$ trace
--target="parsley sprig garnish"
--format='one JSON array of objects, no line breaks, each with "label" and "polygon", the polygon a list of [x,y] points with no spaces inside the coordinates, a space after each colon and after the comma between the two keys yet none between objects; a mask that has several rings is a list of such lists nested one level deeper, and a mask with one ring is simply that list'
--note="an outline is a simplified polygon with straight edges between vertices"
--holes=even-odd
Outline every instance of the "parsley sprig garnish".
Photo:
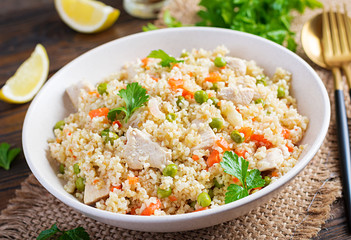
[{"label": "parsley sprig garnish", "polygon": [[170,56],[162,50],[160,49],[158,50],[154,50],[146,57],[150,58],[154,58],[161,59],[160,65],[163,67],[170,67],[171,65],[171,63],[176,63],[183,62],[183,60],[176,60],[175,58]]},{"label": "parsley sprig garnish", "polygon": [[231,184],[227,189],[225,196],[225,202],[226,204],[240,199],[245,197],[249,195],[249,190],[254,188],[263,187],[265,183],[264,179],[262,179],[261,172],[257,169],[253,169],[248,171],[249,162],[243,158],[238,156],[238,155],[231,151],[226,151],[223,155],[223,159],[220,163],[225,172],[229,174],[238,178],[242,185],[240,186],[235,184]]},{"label": "parsley sprig garnish", "polygon": [[7,143],[1,143],[0,148],[0,167],[4,168],[5,170],[9,170],[10,166],[11,163],[20,152],[21,150],[20,148],[16,148],[10,149],[10,145]]},{"label": "parsley sprig garnish", "polygon": [[150,96],[146,94],[146,89],[144,88],[136,82],[127,85],[126,89],[121,89],[118,94],[125,102],[126,106],[111,109],[108,114],[107,116],[109,120],[113,121],[116,119],[117,115],[124,111],[125,115],[125,116],[123,120],[125,122],[129,121],[128,120],[135,111],[148,101],[149,97]]},{"label": "parsley sprig garnish", "polygon": [[74,229],[66,231],[63,231],[59,229],[56,224],[53,224],[51,228],[46,230],[42,231],[37,238],[37,240],[44,240],[51,239],[54,235],[58,234],[62,234],[57,238],[57,237],[54,239],[63,240],[90,240],[89,234],[85,231],[83,227],[78,227]]}]

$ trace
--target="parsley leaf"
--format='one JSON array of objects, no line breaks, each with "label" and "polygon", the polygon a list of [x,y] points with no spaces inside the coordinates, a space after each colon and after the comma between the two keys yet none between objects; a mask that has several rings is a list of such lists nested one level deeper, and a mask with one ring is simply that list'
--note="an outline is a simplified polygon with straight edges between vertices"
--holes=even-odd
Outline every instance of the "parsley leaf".
[{"label": "parsley leaf", "polygon": [[56,224],[57,223],[53,224],[51,228],[43,231],[38,235],[37,240],[43,240],[50,239],[50,237],[54,236],[56,233],[61,232],[58,228]]},{"label": "parsley leaf", "polygon": [[223,159],[220,163],[225,172],[229,174],[238,178],[242,185],[240,186],[235,184],[231,184],[227,189],[225,196],[225,202],[226,204],[240,199],[245,197],[249,195],[249,190],[254,188],[263,187],[265,183],[264,179],[262,179],[261,172],[257,169],[253,169],[248,171],[249,162],[244,159],[245,158],[240,157],[235,153],[231,151],[226,151],[223,155]]},{"label": "parsley leaf", "polygon": [[146,94],[146,89],[144,88],[136,82],[127,85],[126,89],[122,89],[120,90],[118,95],[124,100],[126,105],[125,107],[121,107],[115,108],[110,110],[107,116],[109,120],[114,121],[119,113],[124,112],[125,116],[123,120],[125,122],[129,121],[128,120],[135,111],[148,101],[149,97],[150,96]]},{"label": "parsley leaf", "polygon": [[0,167],[5,168],[3,169],[8,170],[10,169],[10,165],[11,163],[20,152],[21,150],[20,148],[16,148],[10,149],[10,145],[7,143],[1,143],[0,146]]},{"label": "parsley leaf", "polygon": [[248,190],[241,186],[234,184],[232,184],[227,188],[227,192],[225,194],[225,204],[238,200],[245,197],[249,195]]},{"label": "parsley leaf", "polygon": [[60,233],[62,234],[56,239],[63,240],[90,240],[89,234],[81,227],[78,227],[74,229],[66,231],[62,231],[57,227],[56,223],[54,224],[53,224],[51,228],[43,231],[38,235],[37,240],[44,240],[51,239],[55,234]]},{"label": "parsley leaf", "polygon": [[183,60],[176,60],[175,58],[170,56],[162,50],[160,49],[158,50],[154,50],[146,57],[150,58],[154,58],[161,59],[160,65],[163,67],[170,67],[171,65],[171,63],[176,63],[183,62]]}]

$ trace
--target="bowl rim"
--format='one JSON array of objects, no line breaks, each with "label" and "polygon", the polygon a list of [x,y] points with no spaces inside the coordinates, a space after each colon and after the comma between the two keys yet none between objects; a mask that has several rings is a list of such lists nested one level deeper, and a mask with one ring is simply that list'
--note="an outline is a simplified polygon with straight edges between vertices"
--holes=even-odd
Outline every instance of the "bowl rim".
[{"label": "bowl rim", "polygon": [[[314,69],[299,56],[284,47],[273,42],[258,36],[243,32],[227,29],[208,27],[184,27],[180,28],[171,28],[163,29],[147,32],[141,32],[119,38],[100,45],[80,55],[65,65],[53,75],[49,79],[31,103],[27,111],[23,125],[22,136],[22,145],[26,161],[34,175],[43,186],[53,195],[65,204],[73,208],[90,216],[94,216],[103,219],[122,221],[137,223],[152,223],[175,222],[192,219],[197,219],[206,216],[216,215],[238,207],[246,205],[273,192],[286,184],[302,171],[312,159],[319,149],[322,144],[327,133],[330,120],[330,104],[328,94],[322,81]],[[279,49],[305,66],[317,81],[323,98],[323,104],[325,108],[325,116],[323,120],[322,127],[310,149],[297,163],[293,168],[275,182],[256,193],[234,202],[203,211],[184,214],[157,216],[148,217],[136,215],[118,214],[86,205],[76,199],[69,198],[68,196],[64,195],[46,180],[41,173],[34,162],[31,158],[30,150],[26,143],[28,137],[27,130],[30,126],[31,113],[45,90],[50,87],[51,83],[58,79],[63,72],[77,61],[83,58],[94,54],[103,48],[107,48],[120,42],[127,41],[146,35],[156,35],[162,32],[166,33],[175,32],[189,32],[192,31],[229,32],[235,37],[240,36],[254,39],[265,43]]]}]

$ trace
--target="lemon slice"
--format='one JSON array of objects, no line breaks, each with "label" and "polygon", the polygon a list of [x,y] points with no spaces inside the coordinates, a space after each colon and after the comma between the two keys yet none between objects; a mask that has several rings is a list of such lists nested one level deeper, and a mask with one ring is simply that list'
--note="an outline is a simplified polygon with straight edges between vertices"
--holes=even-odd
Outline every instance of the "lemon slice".
[{"label": "lemon slice", "polygon": [[120,11],[104,4],[104,3],[98,1],[92,0],[55,0],[55,6],[62,20],[69,26],[73,29],[79,32],[86,33],[92,33],[101,31],[106,29],[110,27],[119,17]]},{"label": "lemon slice", "polygon": [[41,44],[37,44],[36,48],[29,58],[19,67],[14,75],[9,79],[7,81],[0,91],[0,99],[12,103],[24,103],[30,101],[40,89],[44,83],[47,78],[49,69],[49,61],[46,50]]}]

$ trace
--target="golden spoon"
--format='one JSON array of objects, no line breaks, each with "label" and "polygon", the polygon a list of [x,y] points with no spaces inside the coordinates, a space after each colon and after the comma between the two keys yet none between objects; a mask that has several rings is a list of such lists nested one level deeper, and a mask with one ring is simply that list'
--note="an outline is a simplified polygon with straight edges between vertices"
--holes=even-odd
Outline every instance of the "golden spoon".
[{"label": "golden spoon", "polygon": [[[302,46],[306,54],[310,59],[312,61],[316,64],[325,69],[329,69],[329,67],[325,64],[322,49],[321,41],[323,33],[322,32],[322,14],[318,14],[304,24],[301,34],[301,38]],[[350,90],[350,98],[351,96],[351,74],[350,67],[344,64],[343,69],[344,73],[346,76],[347,80]]]}]

